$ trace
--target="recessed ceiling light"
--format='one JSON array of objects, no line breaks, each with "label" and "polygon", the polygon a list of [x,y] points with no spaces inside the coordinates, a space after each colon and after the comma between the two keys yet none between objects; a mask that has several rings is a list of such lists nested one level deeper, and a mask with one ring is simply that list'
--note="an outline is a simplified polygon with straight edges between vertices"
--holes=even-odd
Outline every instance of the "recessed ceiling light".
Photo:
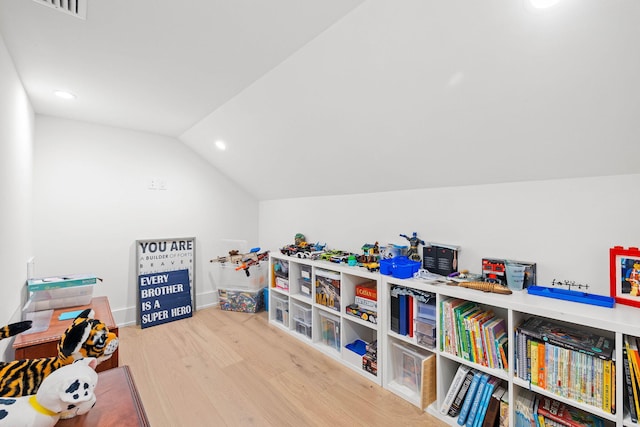
[{"label": "recessed ceiling light", "polygon": [[72,93],[67,91],[59,90],[54,91],[54,93],[57,96],[63,99],[75,99],[76,97],[77,96]]},{"label": "recessed ceiling light", "polygon": [[537,9],[543,9],[551,7],[556,5],[559,1],[560,0],[529,0],[531,6]]},{"label": "recessed ceiling light", "polygon": [[215,143],[216,148],[217,148],[222,151],[226,150],[226,146],[225,142],[221,140],[217,140]]}]

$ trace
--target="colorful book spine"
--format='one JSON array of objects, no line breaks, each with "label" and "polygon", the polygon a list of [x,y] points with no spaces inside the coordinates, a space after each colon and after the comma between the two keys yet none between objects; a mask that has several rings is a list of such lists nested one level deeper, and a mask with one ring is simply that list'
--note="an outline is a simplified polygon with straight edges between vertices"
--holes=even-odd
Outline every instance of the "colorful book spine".
[{"label": "colorful book spine", "polygon": [[399,294],[399,305],[400,303],[399,312],[399,335],[408,335],[408,321],[407,323],[408,315],[408,296],[404,294]]},{"label": "colorful book spine", "polygon": [[483,373],[480,379],[476,393],[469,412],[468,417],[466,424],[467,427],[472,427],[482,399],[485,387],[490,377],[487,373]]},{"label": "colorful book spine", "polygon": [[468,366],[462,364],[459,365],[446,395],[441,406],[440,411],[443,414],[447,414],[453,402],[459,391],[462,386],[464,379],[470,370]]},{"label": "colorful book spine", "polygon": [[538,374],[537,383],[538,387],[546,388],[546,358],[545,345],[542,341],[537,344],[538,354]]},{"label": "colorful book spine", "polygon": [[531,384],[537,386],[538,384],[538,377],[537,373],[539,368],[538,361],[538,350],[537,346],[538,342],[534,340],[530,340],[530,347],[529,352],[531,361],[530,365],[531,365],[530,371],[531,369]]},{"label": "colorful book spine", "polygon": [[460,413],[460,411],[470,387],[470,386],[475,374],[477,371],[471,368],[467,373],[461,387],[453,401],[451,405],[447,414],[451,417],[457,417]]},{"label": "colorful book spine", "polygon": [[479,371],[476,371],[460,411],[457,421],[457,425],[465,425],[467,419],[477,392],[480,381],[483,376],[486,375]]},{"label": "colorful book spine", "polygon": [[638,419],[636,408],[634,401],[634,387],[635,383],[631,379],[630,366],[626,347],[623,347],[623,374],[625,386],[624,402],[629,412],[630,417],[632,422],[637,423]]},{"label": "colorful book spine", "polygon": [[483,394],[480,401],[479,407],[473,422],[473,427],[481,427],[484,420],[490,399],[494,391],[496,386],[499,385],[501,380],[495,377],[490,377],[484,389]]}]

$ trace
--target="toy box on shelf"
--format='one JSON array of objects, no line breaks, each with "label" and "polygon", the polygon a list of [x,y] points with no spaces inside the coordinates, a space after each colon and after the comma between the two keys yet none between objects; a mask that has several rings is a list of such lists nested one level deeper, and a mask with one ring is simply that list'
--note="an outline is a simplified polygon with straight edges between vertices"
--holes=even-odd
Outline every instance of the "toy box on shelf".
[{"label": "toy box on shelf", "polygon": [[262,264],[252,266],[247,270],[236,270],[237,266],[233,264],[220,264],[219,269],[220,277],[218,287],[218,295],[220,308],[223,310],[253,313],[260,311],[264,308],[264,293],[263,289],[267,286],[267,266]]},{"label": "toy box on shelf", "polygon": [[300,288],[300,294],[306,297],[311,298],[312,292],[312,271],[311,266],[300,264],[300,278],[299,276],[298,281]]},{"label": "toy box on shelf", "polygon": [[435,354],[427,351],[418,350],[398,342],[393,342],[393,349],[392,353],[394,368],[393,378],[394,388],[398,389],[402,394],[406,396],[415,404],[423,409],[433,402],[436,398],[435,363]]},{"label": "toy box on shelf", "polygon": [[287,290],[289,289],[289,260],[274,259],[273,264],[274,286],[280,289]]},{"label": "toy box on shelf", "polygon": [[320,311],[321,327],[321,342],[327,346],[339,352],[341,348],[340,327],[340,318],[329,313],[325,313],[324,311]]},{"label": "toy box on shelf", "polygon": [[327,307],[333,310],[340,311],[340,273],[331,271],[318,269],[316,272],[316,303]]},{"label": "toy box on shelf", "polygon": [[434,350],[436,341],[436,313],[435,298],[427,303],[419,301],[417,303],[417,315],[415,319],[415,326],[417,342],[419,345]]},{"label": "toy box on shelf", "polygon": [[301,334],[310,339],[312,338],[312,311],[311,307],[306,304],[295,302],[292,302],[291,313],[293,319],[296,332]]},{"label": "toy box on shelf", "polygon": [[289,328],[289,301],[286,296],[275,293],[273,295],[272,305],[270,315],[273,315],[273,319],[274,319],[281,324]]}]

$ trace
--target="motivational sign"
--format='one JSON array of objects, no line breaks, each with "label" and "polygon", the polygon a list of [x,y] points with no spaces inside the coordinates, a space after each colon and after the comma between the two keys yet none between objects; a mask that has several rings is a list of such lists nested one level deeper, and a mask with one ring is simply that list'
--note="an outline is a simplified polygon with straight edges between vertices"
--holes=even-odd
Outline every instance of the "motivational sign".
[{"label": "motivational sign", "polygon": [[140,297],[140,319],[141,327],[144,328],[173,321],[192,316],[192,306],[189,279],[189,271],[185,270],[172,271],[142,275],[138,277]]},{"label": "motivational sign", "polygon": [[143,328],[180,319],[191,316],[195,308],[195,285],[194,281],[195,267],[195,238],[177,238],[173,239],[138,240],[136,243],[137,247],[137,270],[139,294],[139,317],[140,323]]}]

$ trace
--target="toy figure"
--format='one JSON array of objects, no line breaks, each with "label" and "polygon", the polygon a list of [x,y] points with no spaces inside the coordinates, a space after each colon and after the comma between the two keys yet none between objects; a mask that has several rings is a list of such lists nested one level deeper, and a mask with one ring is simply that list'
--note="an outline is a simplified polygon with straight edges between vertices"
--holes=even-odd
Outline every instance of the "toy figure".
[{"label": "toy figure", "polygon": [[297,233],[294,238],[295,245],[298,246],[303,246],[305,243],[306,245],[306,240],[305,236],[301,233]]},{"label": "toy figure", "polygon": [[412,260],[420,262],[421,260],[420,254],[418,252],[418,245],[420,244],[425,245],[425,242],[421,239],[417,237],[417,233],[413,231],[412,237],[408,237],[408,236],[404,234],[400,234],[400,237],[404,237],[409,241],[410,247],[407,253],[407,257]]}]

